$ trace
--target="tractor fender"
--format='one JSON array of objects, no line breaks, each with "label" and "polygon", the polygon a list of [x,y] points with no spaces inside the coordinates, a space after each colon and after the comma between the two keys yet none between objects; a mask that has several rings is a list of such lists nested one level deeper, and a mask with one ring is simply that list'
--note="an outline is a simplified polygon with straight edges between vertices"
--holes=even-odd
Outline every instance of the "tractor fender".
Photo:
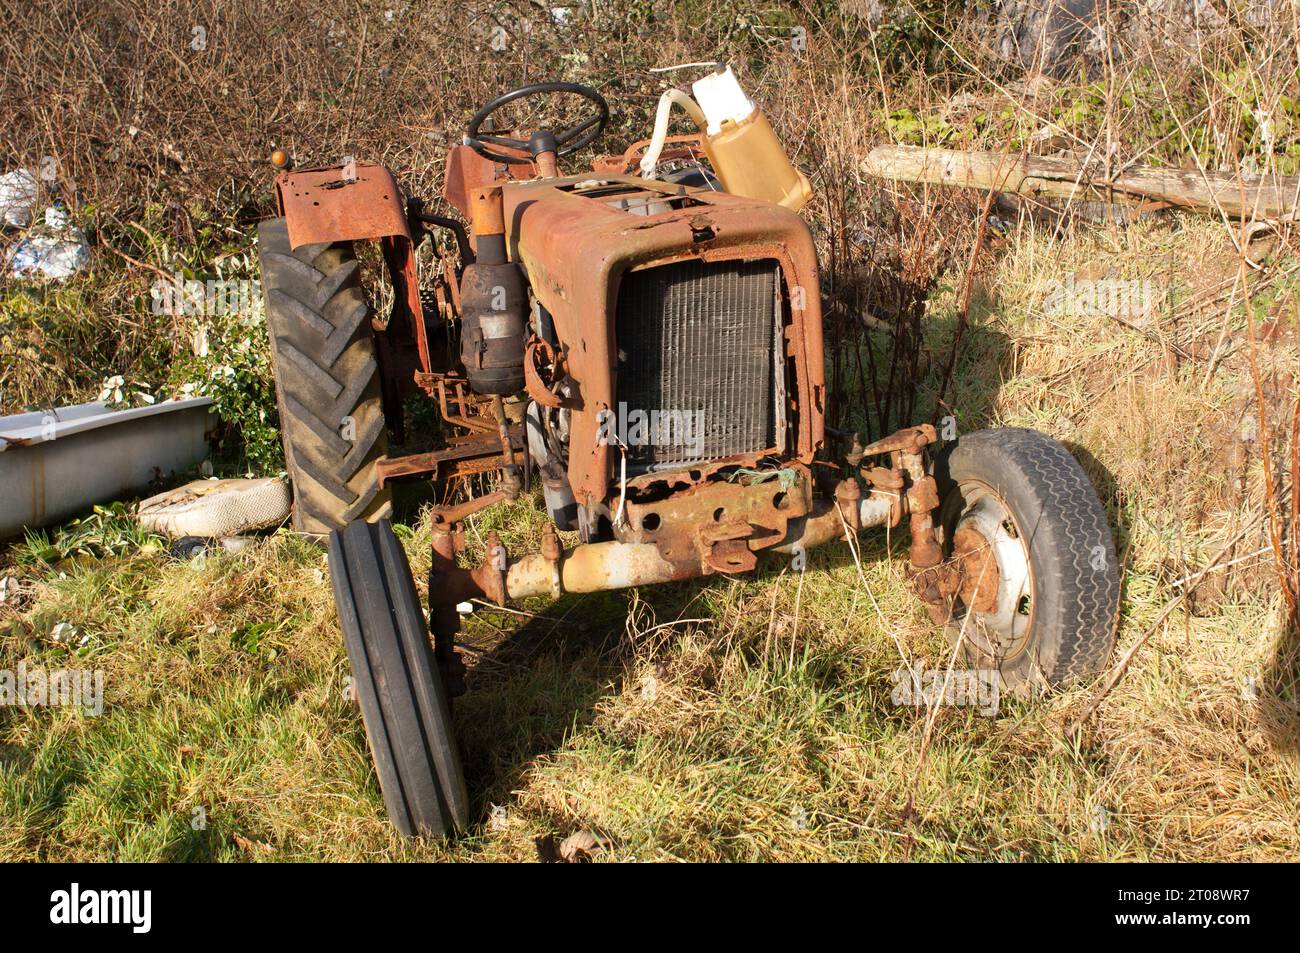
[{"label": "tractor fender", "polygon": [[379,240],[395,294],[403,305],[409,325],[404,320],[397,323],[403,337],[412,331],[420,365],[426,375],[432,369],[420,296],[416,257],[402,195],[392,174],[382,165],[350,162],[346,165],[281,172],[276,179],[277,205],[286,222],[291,251],[304,245]]},{"label": "tractor fender", "polygon": [[391,173],[380,165],[358,163],[341,166],[284,172],[276,177],[277,205],[286,219],[291,249],[309,244],[404,237],[409,244],[410,230],[400,191]]}]

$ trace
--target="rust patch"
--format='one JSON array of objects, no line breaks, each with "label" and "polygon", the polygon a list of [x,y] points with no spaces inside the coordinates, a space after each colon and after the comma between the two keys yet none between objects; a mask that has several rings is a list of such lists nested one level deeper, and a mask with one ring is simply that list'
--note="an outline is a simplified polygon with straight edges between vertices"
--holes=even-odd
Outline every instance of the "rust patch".
[{"label": "rust patch", "polygon": [[291,249],[308,244],[380,240],[395,295],[410,320],[421,365],[426,372],[432,369],[419,290],[418,270],[406,212],[396,181],[388,170],[376,164],[357,163],[354,178],[343,175],[343,166],[280,173],[276,179],[277,204],[285,217]]},{"label": "rust patch", "polygon": [[981,532],[973,526],[966,525],[959,528],[954,535],[953,562],[958,571],[960,586],[958,590],[965,605],[978,612],[992,612],[996,607],[1000,576],[995,556],[991,546]]},{"label": "rust patch", "polygon": [[356,164],[356,179],[344,179],[342,166],[281,173],[276,179],[277,201],[286,219],[291,247],[328,242],[371,240],[401,235],[410,240],[409,227],[399,189],[391,173],[381,165]]},{"label": "rust patch", "polygon": [[[538,174],[533,161],[511,164],[495,162],[482,156],[468,146],[459,145],[449,150],[444,179],[443,194],[447,201],[467,218],[471,217],[471,194],[473,190],[503,182],[532,179]],[[505,147],[496,147],[506,152],[515,152]],[[522,158],[529,158],[526,153],[520,152]]]},{"label": "rust patch", "polygon": [[[470,475],[494,470],[508,464],[504,456],[501,441],[496,433],[480,432],[456,441],[445,449],[393,458],[383,458],[376,463],[377,480],[381,488],[389,479],[421,475],[426,475],[431,479]],[[522,428],[511,428],[511,445],[513,450],[522,452],[524,445]]]},{"label": "rust patch", "polygon": [[[742,572],[754,567],[753,552],[780,543],[786,536],[789,521],[806,516],[811,508],[811,475],[805,467],[789,467],[798,479],[784,483],[779,479],[697,482],[662,499],[649,493],[650,498],[637,501],[629,485],[629,500],[625,506],[627,525],[615,528],[615,535],[623,542],[653,543],[667,563],[703,563],[714,572]],[[742,547],[749,555],[740,554]]]}]

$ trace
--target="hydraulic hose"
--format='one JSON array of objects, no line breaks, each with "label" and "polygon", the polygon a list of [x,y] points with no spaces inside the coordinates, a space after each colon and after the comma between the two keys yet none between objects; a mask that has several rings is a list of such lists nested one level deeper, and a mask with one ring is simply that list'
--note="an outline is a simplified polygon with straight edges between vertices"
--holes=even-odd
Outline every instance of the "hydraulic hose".
[{"label": "hydraulic hose", "polygon": [[654,128],[651,141],[640,163],[641,172],[645,177],[653,174],[667,137],[671,110],[674,103],[682,108],[702,132],[706,127],[707,121],[701,108],[688,94],[678,88],[670,88],[663,93],[658,103]]}]

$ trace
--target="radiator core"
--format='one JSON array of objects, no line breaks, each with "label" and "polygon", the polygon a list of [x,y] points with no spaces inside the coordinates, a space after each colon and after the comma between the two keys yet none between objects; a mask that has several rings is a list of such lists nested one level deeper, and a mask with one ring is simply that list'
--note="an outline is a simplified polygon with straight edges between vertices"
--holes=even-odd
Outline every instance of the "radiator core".
[{"label": "radiator core", "polygon": [[671,468],[780,447],[784,433],[784,380],[780,265],[771,259],[706,262],[694,259],[625,274],[620,284],[615,325],[618,358],[616,391],[619,417],[628,420],[659,420],[660,428],[623,427],[629,468],[640,471]]}]

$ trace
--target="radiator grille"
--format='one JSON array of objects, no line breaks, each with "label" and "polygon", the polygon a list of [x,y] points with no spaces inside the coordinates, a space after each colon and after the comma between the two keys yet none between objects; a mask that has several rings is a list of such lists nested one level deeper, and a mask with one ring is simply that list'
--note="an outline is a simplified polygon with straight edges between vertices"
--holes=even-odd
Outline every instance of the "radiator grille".
[{"label": "radiator grille", "polygon": [[[680,431],[649,430],[650,444],[637,446],[635,439],[626,440],[629,465],[639,470],[665,468],[771,448],[777,444],[780,383],[779,267],[774,260],[741,260],[709,263],[691,260],[626,274],[620,284],[615,327],[618,350],[617,401],[626,419],[635,421],[634,410],[647,415],[660,411],[659,421],[681,422],[694,411],[693,426],[683,441]],[[677,417],[663,417],[664,412],[676,412]]]}]

